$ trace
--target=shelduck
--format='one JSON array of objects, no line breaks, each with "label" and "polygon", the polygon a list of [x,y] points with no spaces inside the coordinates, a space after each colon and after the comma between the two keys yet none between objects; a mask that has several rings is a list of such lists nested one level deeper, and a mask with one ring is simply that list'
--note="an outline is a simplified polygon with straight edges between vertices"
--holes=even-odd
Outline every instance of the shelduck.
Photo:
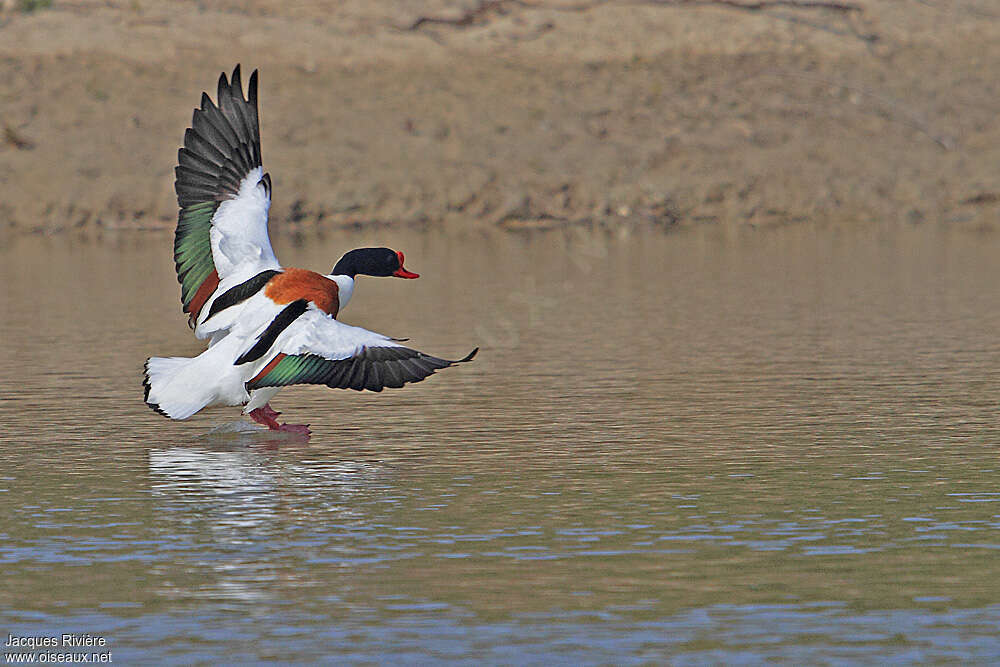
[{"label": "shelduck", "polygon": [[327,275],[303,269],[281,267],[273,252],[267,229],[272,179],[262,168],[257,101],[258,71],[251,74],[245,98],[238,64],[229,80],[223,72],[218,81],[216,103],[204,92],[178,154],[175,187],[180,209],[174,244],[174,257],[183,307],[197,338],[209,340],[206,351],[194,358],[152,357],[146,361],[144,374],[145,402],[160,415],[182,420],[211,405],[243,406],[243,413],[270,429],[309,434],[308,424],[281,424],[269,402],[281,387],[294,384],[321,384],[334,388],[379,391],[421,381],[437,370],[473,359],[478,347],[459,361],[435,357],[401,345],[402,341],[336,320],[353,295],[357,275],[418,279],[419,275],[404,268],[404,253],[386,248],[359,248],[346,253]]}]

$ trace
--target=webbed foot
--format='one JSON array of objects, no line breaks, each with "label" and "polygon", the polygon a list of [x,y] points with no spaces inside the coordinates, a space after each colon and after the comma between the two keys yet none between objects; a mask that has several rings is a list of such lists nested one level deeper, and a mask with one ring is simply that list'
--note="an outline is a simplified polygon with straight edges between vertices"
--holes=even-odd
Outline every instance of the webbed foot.
[{"label": "webbed foot", "polygon": [[265,425],[271,430],[294,433],[308,436],[311,432],[307,424],[286,424],[279,423],[276,418],[282,413],[276,411],[267,404],[263,406],[255,409],[247,413],[255,422]]}]

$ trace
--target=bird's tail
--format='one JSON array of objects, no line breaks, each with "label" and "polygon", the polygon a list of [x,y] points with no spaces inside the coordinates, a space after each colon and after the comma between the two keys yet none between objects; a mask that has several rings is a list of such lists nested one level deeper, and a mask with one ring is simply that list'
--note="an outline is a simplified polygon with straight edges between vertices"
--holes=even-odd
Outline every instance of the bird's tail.
[{"label": "bird's tail", "polygon": [[198,377],[197,368],[200,358],[168,357],[170,358],[152,357],[146,360],[144,376],[145,401],[150,408],[162,415],[174,419],[186,419],[212,402],[216,393],[211,391],[205,385],[204,379]]}]

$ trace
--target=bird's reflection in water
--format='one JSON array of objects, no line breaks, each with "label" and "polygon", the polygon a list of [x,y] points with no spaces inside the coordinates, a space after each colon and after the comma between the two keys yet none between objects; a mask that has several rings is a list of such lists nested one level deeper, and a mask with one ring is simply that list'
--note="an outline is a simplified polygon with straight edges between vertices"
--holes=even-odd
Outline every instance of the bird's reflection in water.
[{"label": "bird's reflection in water", "polygon": [[149,472],[155,511],[153,520],[160,538],[174,545],[178,560],[170,566],[159,593],[170,599],[218,599],[247,602],[286,599],[290,588],[310,587],[320,583],[312,580],[307,562],[342,558],[346,565],[357,558],[360,544],[353,536],[366,534],[372,528],[364,510],[392,488],[384,466],[376,462],[329,459],[325,451],[307,447],[308,438],[294,438],[285,433],[273,438],[251,426],[253,432],[236,429],[212,432],[192,445],[149,450]]}]

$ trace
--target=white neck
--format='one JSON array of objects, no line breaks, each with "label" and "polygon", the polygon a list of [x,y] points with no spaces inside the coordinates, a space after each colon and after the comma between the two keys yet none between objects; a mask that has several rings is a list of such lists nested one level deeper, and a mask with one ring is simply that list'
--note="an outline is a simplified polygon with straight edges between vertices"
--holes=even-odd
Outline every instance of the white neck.
[{"label": "white neck", "polygon": [[346,307],[352,296],[355,282],[350,276],[342,275],[330,275],[329,277],[336,282],[338,286],[339,306],[339,311],[341,311]]}]

